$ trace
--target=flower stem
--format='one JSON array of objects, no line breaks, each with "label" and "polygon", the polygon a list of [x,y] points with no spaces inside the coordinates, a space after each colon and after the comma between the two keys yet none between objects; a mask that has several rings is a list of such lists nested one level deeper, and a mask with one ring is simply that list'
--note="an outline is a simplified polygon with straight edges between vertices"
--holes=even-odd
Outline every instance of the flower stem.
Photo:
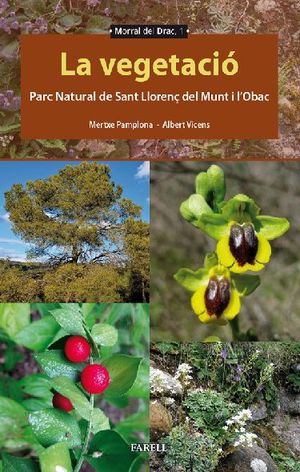
[{"label": "flower stem", "polygon": [[[88,451],[89,442],[91,434],[92,425],[92,421],[91,418],[88,424],[86,434],[84,442],[79,459],[74,469],[74,472],[80,472],[81,467],[84,460],[84,456]],[[91,394],[90,399],[91,411],[94,407],[94,395]]]},{"label": "flower stem", "polygon": [[240,331],[239,326],[239,317],[237,316],[232,320],[230,322],[230,326],[232,331],[232,335],[233,341],[235,341],[239,340]]},{"label": "flower stem", "polygon": [[[89,443],[92,430],[92,417],[94,406],[94,396],[92,393],[90,396],[91,416],[88,422],[87,428],[86,432],[83,446],[77,463],[74,469],[74,472],[80,472],[80,470],[84,460],[84,456],[88,451]],[[93,359],[91,355],[90,359],[90,363],[93,364]]]}]

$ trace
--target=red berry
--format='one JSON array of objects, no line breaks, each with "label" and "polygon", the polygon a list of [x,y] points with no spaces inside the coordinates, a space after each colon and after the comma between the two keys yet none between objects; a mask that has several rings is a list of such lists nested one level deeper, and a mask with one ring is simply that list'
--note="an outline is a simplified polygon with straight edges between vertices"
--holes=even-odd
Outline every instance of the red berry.
[{"label": "red berry", "polygon": [[88,342],[84,337],[80,336],[70,336],[66,342],[64,347],[65,357],[72,362],[84,362],[89,358],[91,350],[90,346]]},{"label": "red berry", "polygon": [[95,394],[100,394],[109,386],[110,380],[109,372],[107,370],[103,365],[96,364],[87,365],[83,370],[81,374],[81,382],[84,388],[88,393]]},{"label": "red berry", "polygon": [[73,410],[73,406],[71,402],[68,398],[64,396],[59,393],[55,393],[52,399],[52,403],[54,407],[68,412],[72,410]]}]

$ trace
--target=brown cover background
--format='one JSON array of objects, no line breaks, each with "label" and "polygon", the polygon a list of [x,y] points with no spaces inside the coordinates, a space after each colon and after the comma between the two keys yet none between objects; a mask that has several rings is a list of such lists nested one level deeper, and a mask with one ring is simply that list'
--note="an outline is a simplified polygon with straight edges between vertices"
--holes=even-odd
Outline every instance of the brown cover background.
[{"label": "brown cover background", "polygon": [[[73,139],[86,138],[109,139],[154,138],[189,139],[213,138],[228,139],[265,139],[278,137],[278,64],[277,35],[229,35],[193,35],[184,40],[158,39],[112,39],[107,35],[25,35],[21,37],[21,88],[22,92],[21,135],[22,139]],[[236,51],[234,57],[239,61],[239,73],[235,76],[203,77],[198,75],[194,77],[173,76],[161,77],[152,76],[148,82],[141,83],[134,81],[133,76],[120,76],[115,72],[109,77],[102,76],[98,57],[129,57],[133,62],[137,57],[166,58],[175,53],[179,58],[191,57],[198,61],[204,57],[212,57],[214,50],[219,50],[221,58],[226,56],[232,50]],[[145,91],[160,93],[181,93],[187,90],[192,92],[196,90],[220,93],[240,90],[271,94],[271,100],[267,103],[255,102],[220,102],[187,102],[178,104],[162,102],[94,102],[29,102],[29,92],[52,93],[58,91],[82,93],[88,93],[95,90],[99,93],[103,90],[112,93],[117,90],[126,93]],[[105,121],[147,121],[160,122],[164,120],[183,121],[188,120],[211,122],[211,129],[163,129],[155,126],[154,129],[88,129],[88,120]],[[77,58],[88,57],[93,64],[91,77],[61,77],[60,72],[60,53],[67,50],[70,64],[77,64]]]}]

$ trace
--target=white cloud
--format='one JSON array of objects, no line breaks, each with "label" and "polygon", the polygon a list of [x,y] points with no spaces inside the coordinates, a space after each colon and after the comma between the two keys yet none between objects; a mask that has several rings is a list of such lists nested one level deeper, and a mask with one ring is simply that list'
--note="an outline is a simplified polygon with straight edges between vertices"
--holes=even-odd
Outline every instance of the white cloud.
[{"label": "white cloud", "polygon": [[3,215],[0,215],[0,222],[9,222],[9,213],[7,213]]},{"label": "white cloud", "polygon": [[26,254],[18,253],[14,251],[10,251],[0,247],[0,259],[8,259],[12,260],[16,262],[25,262],[26,260]]},{"label": "white cloud", "polygon": [[150,163],[149,161],[145,161],[139,166],[135,175],[135,178],[140,179],[146,178],[150,176]]},{"label": "white cloud", "polygon": [[29,244],[22,241],[16,239],[8,238],[0,238],[0,243],[5,244],[14,244],[23,245],[27,245]]}]

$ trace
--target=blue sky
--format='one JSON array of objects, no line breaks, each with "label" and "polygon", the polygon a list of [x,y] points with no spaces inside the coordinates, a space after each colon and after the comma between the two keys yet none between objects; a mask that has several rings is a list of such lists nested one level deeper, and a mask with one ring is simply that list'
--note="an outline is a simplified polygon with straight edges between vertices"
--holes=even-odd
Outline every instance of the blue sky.
[{"label": "blue sky", "polygon": [[[42,179],[54,174],[67,165],[79,165],[81,162],[51,162],[47,161],[41,162],[22,162],[0,162],[0,258],[8,258],[19,261],[25,260],[26,244],[24,244],[18,236],[13,233],[8,215],[5,209],[4,193],[10,189],[13,184],[18,183],[24,184],[29,180]],[[145,221],[149,221],[149,162],[103,162],[109,165],[111,169],[112,179],[123,187],[123,196],[131,199],[143,208],[142,216]]]}]

